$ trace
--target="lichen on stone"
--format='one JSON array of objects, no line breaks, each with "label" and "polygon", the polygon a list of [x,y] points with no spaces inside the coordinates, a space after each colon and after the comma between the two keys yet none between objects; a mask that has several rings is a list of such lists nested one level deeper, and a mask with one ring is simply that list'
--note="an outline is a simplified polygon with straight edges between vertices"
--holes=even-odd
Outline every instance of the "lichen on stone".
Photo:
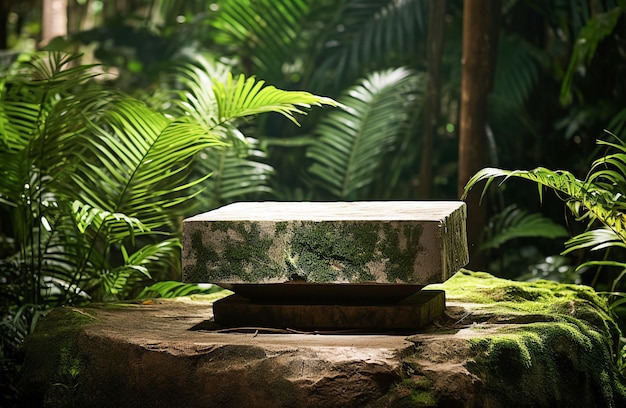
[{"label": "lichen on stone", "polygon": [[324,282],[345,281],[356,282],[373,281],[375,278],[368,269],[367,264],[375,259],[377,252],[378,230],[372,225],[367,223],[323,222],[302,222],[298,227],[294,228],[289,257],[294,267],[298,269],[308,282]]},{"label": "lichen on stone", "polygon": [[229,239],[224,239],[219,242],[204,240],[202,230],[194,230],[190,238],[191,252],[195,261],[190,265],[186,265],[183,270],[185,282],[205,282],[210,275],[212,282],[226,281],[236,276],[246,282],[257,283],[268,277],[284,275],[284,271],[280,271],[280,266],[269,258],[269,249],[272,244],[272,238],[263,234],[258,223],[234,222],[215,222],[207,224],[212,231],[217,231],[229,236]]},{"label": "lichen on stone", "polygon": [[[381,245],[381,250],[384,258],[389,260],[387,268],[387,278],[389,282],[394,282],[398,281],[402,282],[411,283],[415,282],[414,269],[415,261],[423,249],[420,243],[424,227],[420,224],[409,224],[403,223],[394,226],[390,223],[386,223],[383,228],[384,234],[384,239]],[[397,245],[400,241],[404,245]]]}]

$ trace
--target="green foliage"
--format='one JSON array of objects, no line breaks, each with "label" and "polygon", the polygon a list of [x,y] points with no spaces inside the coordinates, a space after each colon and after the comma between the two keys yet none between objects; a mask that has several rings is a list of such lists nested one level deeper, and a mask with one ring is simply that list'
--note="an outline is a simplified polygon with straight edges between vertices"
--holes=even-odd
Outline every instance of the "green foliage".
[{"label": "green foliage", "polygon": [[220,287],[212,284],[188,284],[176,281],[160,281],[146,287],[137,297],[140,298],[154,297],[171,298],[187,296],[198,294],[202,294],[204,295],[214,293],[222,290]]},{"label": "green foliage", "polygon": [[336,85],[344,81],[352,75],[363,76],[367,73],[389,67],[404,65],[416,59],[420,49],[424,49],[423,42],[426,38],[426,23],[428,19],[428,2],[423,0],[412,0],[400,2],[373,0],[344,1],[343,7],[335,9],[334,16],[339,26],[331,26],[322,37],[323,42],[317,52],[315,69],[311,74],[311,82],[315,87],[325,83]]},{"label": "green foliage", "polygon": [[465,188],[465,194],[480,181],[487,180],[483,190],[483,195],[494,179],[502,177],[506,180],[512,177],[522,178],[536,183],[539,188],[539,197],[542,198],[543,186],[552,189],[565,202],[578,221],[585,222],[586,230],[568,240],[565,244],[564,255],[580,250],[604,251],[604,257],[598,261],[592,257],[578,266],[579,269],[597,267],[597,271],[592,283],[599,289],[597,285],[599,275],[604,267],[616,268],[619,272],[613,279],[607,292],[608,299],[615,303],[611,306],[616,313],[621,309],[623,302],[623,293],[616,293],[619,282],[626,274],[626,263],[623,257],[623,249],[626,245],[625,200],[623,192],[626,185],[626,144],[621,140],[616,138],[617,142],[598,141],[599,145],[607,147],[607,153],[594,161],[585,179],[581,181],[569,172],[561,170],[555,171],[543,168],[526,171],[517,170],[512,171],[490,168],[481,170],[470,179]]},{"label": "green foliage", "polygon": [[562,83],[560,97],[561,103],[565,105],[571,102],[572,98],[572,85],[574,73],[589,65],[595,54],[599,43],[614,32],[617,22],[624,12],[623,6],[617,6],[611,10],[604,13],[598,13],[588,19],[585,25],[578,34],[570,61]]},{"label": "green foliage", "polygon": [[283,63],[293,63],[294,57],[293,50],[297,45],[305,19],[308,15],[313,2],[304,0],[263,0],[259,1],[243,0],[221,1],[217,16],[210,24],[217,34],[215,41],[227,47],[231,47],[236,44],[240,44],[240,51],[244,58],[249,58],[249,61],[241,61],[244,65],[253,65],[246,67],[269,81],[283,83],[286,79],[283,70]]},{"label": "green foliage", "polygon": [[586,221],[589,228],[597,221],[603,224],[605,228],[597,232],[583,234],[571,240],[566,244],[570,250],[588,247],[595,249],[601,249],[607,247],[623,247],[626,242],[626,225],[623,214],[626,207],[626,200],[622,193],[626,184],[626,145],[618,138],[618,144],[599,140],[598,144],[607,146],[615,151],[594,161],[585,180],[580,180],[568,171],[562,170],[555,171],[544,168],[538,168],[527,171],[517,170],[511,171],[492,168],[483,169],[474,175],[468,182],[465,188],[464,196],[478,183],[483,180],[487,181],[483,191],[483,196],[489,186],[496,178],[503,177],[507,179],[511,177],[526,179],[534,182],[538,185],[540,199],[542,195],[542,187],[547,187],[558,193],[579,221]]},{"label": "green foliage", "polygon": [[363,196],[362,192],[371,186],[380,172],[387,154],[397,149],[401,140],[409,125],[411,119],[409,112],[417,109],[416,104],[422,101],[417,97],[420,90],[421,77],[403,68],[373,73],[358,85],[346,91],[339,101],[343,109],[331,112],[316,128],[316,132],[320,135],[317,141],[307,149],[307,156],[315,161],[309,169],[310,173],[322,181],[321,186],[329,191],[333,197],[342,200],[352,200]]},{"label": "green foliage", "polygon": [[[239,121],[263,113],[275,112],[297,123],[295,116],[311,106],[334,104],[332,100],[303,92],[281,90],[257,80],[240,76],[235,80],[229,71],[204,70],[208,64],[183,67],[185,88],[162,100],[146,98],[161,108],[169,101],[171,111],[158,110],[127,94],[107,89],[94,80],[93,66],[79,64],[76,55],[54,52],[37,55],[20,63],[0,79],[0,260],[1,325],[9,327],[1,332],[0,353],[3,366],[12,359],[23,338],[31,332],[40,316],[50,307],[94,301],[125,299],[136,295],[148,281],[180,278],[180,220],[189,210],[188,202],[203,191],[201,186],[211,174],[196,165],[203,155],[220,154],[224,157],[236,157],[242,150],[247,153],[254,150],[237,128]],[[216,201],[258,190],[253,187],[224,187],[227,171],[221,168],[222,188]],[[199,288],[164,284],[150,288],[151,293],[166,295],[194,292]]]},{"label": "green foliage", "polygon": [[494,249],[513,239],[531,237],[553,239],[567,236],[568,232],[564,227],[556,223],[549,218],[543,216],[537,213],[530,214],[514,205],[510,205],[490,219],[485,229],[485,233],[480,248],[482,250]]}]

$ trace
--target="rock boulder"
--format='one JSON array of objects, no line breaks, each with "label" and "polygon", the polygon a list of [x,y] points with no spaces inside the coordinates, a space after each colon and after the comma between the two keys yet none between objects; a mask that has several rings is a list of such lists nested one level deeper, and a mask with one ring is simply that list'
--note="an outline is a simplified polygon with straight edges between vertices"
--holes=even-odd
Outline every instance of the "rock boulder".
[{"label": "rock boulder", "polygon": [[461,270],[451,279],[435,288],[446,290],[447,308],[443,316],[419,332],[310,332],[254,327],[220,330],[212,320],[211,300],[200,297],[154,300],[133,304],[95,305],[83,308],[61,308],[50,312],[26,343],[26,357],[21,385],[24,406],[73,407],[479,407],[626,407],[626,393],[616,363],[619,332],[601,299],[588,287],[547,282],[521,283],[495,278],[491,275]]}]

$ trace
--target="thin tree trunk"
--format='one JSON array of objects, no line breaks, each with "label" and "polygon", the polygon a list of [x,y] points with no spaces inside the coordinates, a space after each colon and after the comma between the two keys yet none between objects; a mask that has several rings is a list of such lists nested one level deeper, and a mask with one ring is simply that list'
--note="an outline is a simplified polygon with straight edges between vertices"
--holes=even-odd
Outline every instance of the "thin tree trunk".
[{"label": "thin tree trunk", "polygon": [[53,38],[60,36],[67,36],[67,0],[43,0],[42,17],[42,36],[40,45],[43,47],[47,45]]},{"label": "thin tree trunk", "polygon": [[[459,197],[467,181],[478,171],[488,165],[486,133],[488,95],[492,87],[495,70],[495,61],[502,4],[502,0],[464,0],[462,73],[461,94],[458,183]],[[481,233],[486,221],[486,207],[479,205],[480,195],[479,189],[474,189],[467,198],[468,214],[467,226],[468,240],[470,247],[470,267],[474,269],[485,268],[483,255],[477,252]]]},{"label": "thin tree trunk", "polygon": [[427,56],[428,66],[426,102],[424,109],[424,118],[418,192],[418,197],[422,199],[430,198],[432,194],[433,177],[432,172],[432,154],[438,118],[440,110],[440,76],[444,34],[446,6],[446,0],[431,0],[430,3],[428,32],[427,39]]},{"label": "thin tree trunk", "polygon": [[0,50],[4,50],[8,48],[8,26],[9,12],[11,8],[10,0],[0,0]]}]

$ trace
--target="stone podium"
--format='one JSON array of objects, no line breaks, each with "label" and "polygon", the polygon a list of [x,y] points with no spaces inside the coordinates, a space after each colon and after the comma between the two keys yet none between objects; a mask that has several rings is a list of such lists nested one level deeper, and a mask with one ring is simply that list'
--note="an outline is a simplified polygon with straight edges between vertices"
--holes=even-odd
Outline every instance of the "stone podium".
[{"label": "stone podium", "polygon": [[421,292],[424,286],[445,281],[469,261],[465,230],[466,212],[464,203],[452,201],[379,201],[375,202],[260,202],[236,203],[186,219],[183,224],[183,281],[188,282],[210,282],[235,292],[232,296],[214,303],[215,322],[227,326],[285,326],[304,329],[414,329],[424,326],[443,313],[445,306],[444,291]]}]

